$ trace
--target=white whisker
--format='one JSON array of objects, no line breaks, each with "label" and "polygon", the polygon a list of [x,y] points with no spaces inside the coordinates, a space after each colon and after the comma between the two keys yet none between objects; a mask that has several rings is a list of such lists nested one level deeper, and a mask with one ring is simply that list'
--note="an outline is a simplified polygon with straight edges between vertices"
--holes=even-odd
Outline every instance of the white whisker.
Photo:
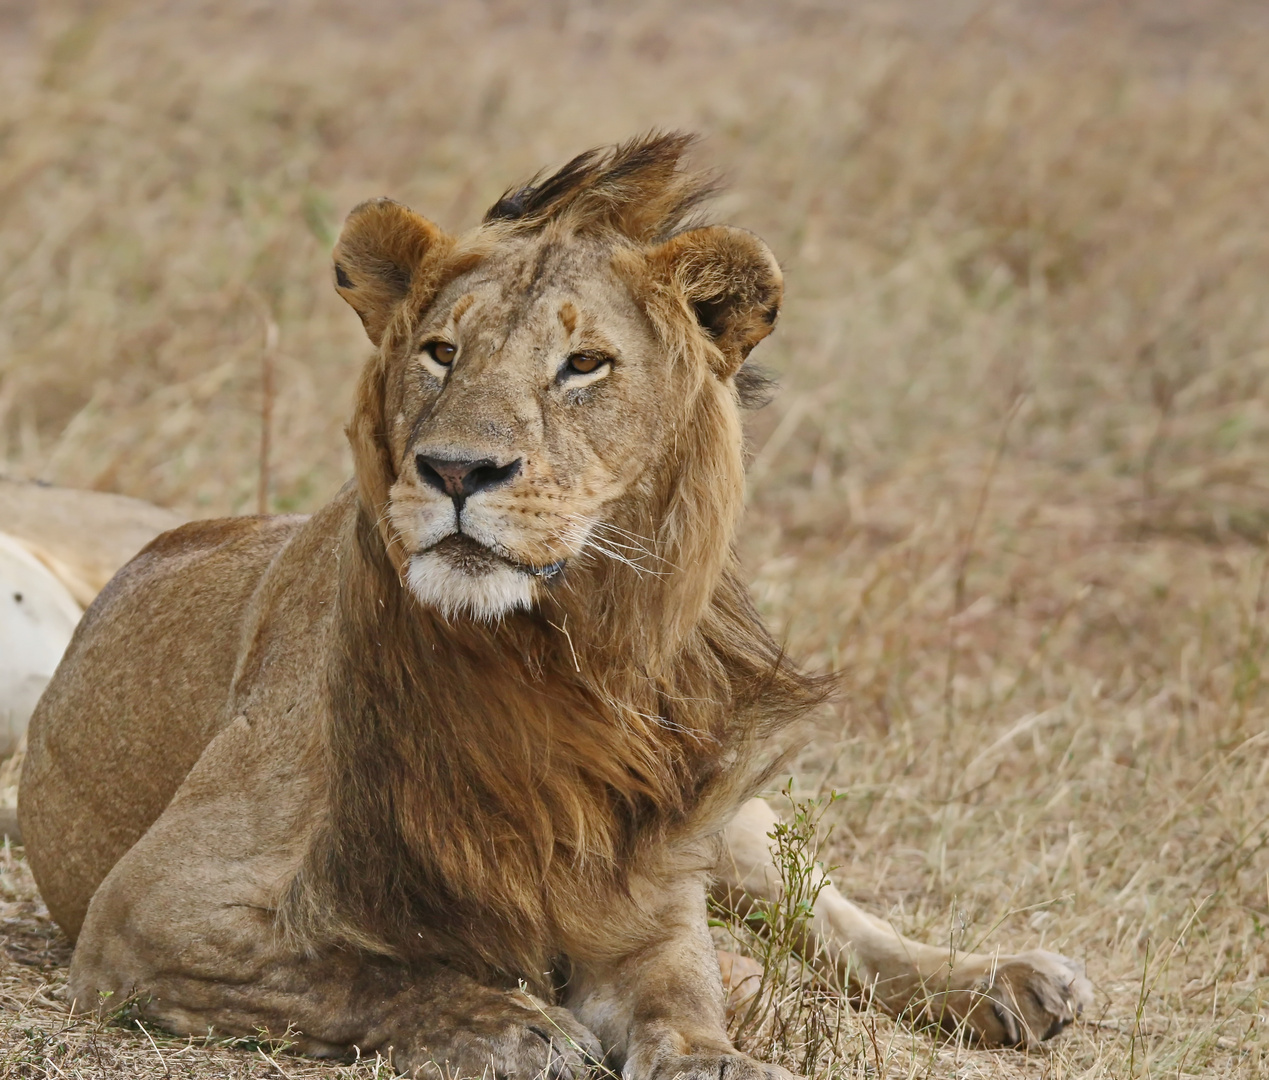
[{"label": "white whisker", "polygon": [[605,545],[593,536],[577,535],[571,535],[565,533],[566,540],[575,544],[580,548],[579,554],[589,549],[614,561],[628,566],[640,576],[647,575],[662,576],[661,572],[653,570],[640,564],[624,554]]},{"label": "white whisker", "polygon": [[628,566],[640,575],[664,576],[663,572],[655,570],[643,565],[638,559],[629,557],[621,551],[614,548],[605,540],[601,541],[593,535],[575,535],[572,540],[584,549],[588,548],[617,562]]},{"label": "white whisker", "polygon": [[571,514],[566,516],[567,523],[566,536],[569,541],[584,548],[589,546],[599,553],[649,574],[663,576],[666,571],[654,570],[643,564],[644,560],[650,560],[661,564],[671,570],[680,569],[645,545],[654,543],[648,538],[640,536],[620,527],[585,515]]}]

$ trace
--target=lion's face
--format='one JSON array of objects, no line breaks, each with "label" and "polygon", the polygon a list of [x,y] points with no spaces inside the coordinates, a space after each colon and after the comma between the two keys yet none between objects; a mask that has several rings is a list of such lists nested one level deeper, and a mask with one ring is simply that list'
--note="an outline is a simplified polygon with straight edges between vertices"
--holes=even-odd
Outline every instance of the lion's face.
[{"label": "lion's face", "polygon": [[782,290],[779,269],[766,246],[750,233],[719,227],[690,229],[651,245],[553,220],[534,230],[493,223],[454,239],[396,203],[380,200],[354,209],[335,252],[337,289],[360,314],[378,353],[369,368],[351,429],[363,499],[378,519],[404,579],[419,601],[447,616],[492,621],[617,563],[636,575],[663,575],[714,570],[682,539],[693,532],[693,514],[716,562],[729,547],[744,481],[737,396],[732,380],[752,345],[771,330]]},{"label": "lion's face", "polygon": [[452,616],[463,612],[486,620],[532,605],[540,590],[562,582],[581,557],[627,560],[645,572],[658,572],[652,538],[636,536],[615,521],[613,511],[631,498],[631,490],[663,457],[668,410],[647,406],[685,393],[684,371],[670,362],[648,320],[613,269],[608,251],[585,241],[562,243],[536,237],[513,244],[447,284],[417,321],[400,365],[400,408],[390,419],[390,440],[396,471],[387,514],[409,557],[407,580],[420,601]]}]

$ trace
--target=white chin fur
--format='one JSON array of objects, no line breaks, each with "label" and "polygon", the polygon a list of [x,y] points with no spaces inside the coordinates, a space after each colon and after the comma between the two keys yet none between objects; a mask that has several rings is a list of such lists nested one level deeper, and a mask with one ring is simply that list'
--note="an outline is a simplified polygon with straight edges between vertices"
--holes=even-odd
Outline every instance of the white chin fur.
[{"label": "white chin fur", "polygon": [[509,566],[495,568],[485,573],[473,574],[455,568],[444,556],[431,552],[413,555],[410,560],[407,578],[410,589],[421,603],[439,611],[447,620],[464,614],[480,621],[492,622],[515,610],[529,608],[534,600],[535,582],[530,576]]}]

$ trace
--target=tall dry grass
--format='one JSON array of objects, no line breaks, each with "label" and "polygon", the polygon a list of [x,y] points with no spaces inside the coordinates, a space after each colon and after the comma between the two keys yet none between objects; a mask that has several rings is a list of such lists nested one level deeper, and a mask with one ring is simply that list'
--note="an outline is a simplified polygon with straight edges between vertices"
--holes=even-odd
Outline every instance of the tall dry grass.
[{"label": "tall dry grass", "polygon": [[[751,507],[742,545],[761,605],[798,653],[843,672],[843,696],[798,774],[803,790],[838,789],[829,855],[846,890],[911,933],[961,948],[1051,947],[1085,958],[1100,995],[1089,1022],[1032,1056],[941,1044],[870,1014],[845,1016],[833,1073],[846,1076],[1253,1077],[1269,1073],[1269,695],[1265,692],[1269,443],[1269,93],[1267,17],[1257,3],[812,4],[314,3],[7,5],[0,11],[0,461],[7,472],[126,492],[203,515],[254,510],[259,482],[263,375],[274,377],[267,500],[274,509],[311,509],[331,494],[350,469],[341,429],[366,343],[329,283],[328,250],[342,213],[365,196],[391,193],[453,228],[466,226],[512,181],[589,146],[657,125],[696,128],[733,183],[717,214],[767,237],[788,271],[787,311],[761,357],[783,376],[782,398],[752,420]],[[0,1077],[170,1067],[316,1076],[319,1066],[191,1050],[117,1030],[54,1037],[56,1006],[30,996],[64,961],[17,865],[0,881],[17,920],[0,979],[0,1022]]]}]

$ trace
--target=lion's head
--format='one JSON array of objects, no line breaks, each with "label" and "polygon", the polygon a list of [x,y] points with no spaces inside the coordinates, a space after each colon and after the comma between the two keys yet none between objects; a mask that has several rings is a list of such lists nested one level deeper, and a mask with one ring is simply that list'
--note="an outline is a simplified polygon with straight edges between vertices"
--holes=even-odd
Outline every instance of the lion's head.
[{"label": "lion's head", "polygon": [[[728,560],[744,486],[737,375],[754,345],[770,332],[779,310],[783,280],[776,260],[763,241],[742,229],[693,223],[690,216],[712,186],[680,163],[690,137],[676,134],[647,137],[610,150],[585,152],[550,177],[539,177],[501,198],[477,228],[456,237],[389,199],[364,203],[351,212],[334,253],[336,288],[360,317],[377,352],[365,372],[351,429],[363,502],[377,519],[393,563],[418,600],[445,615],[493,622],[519,609],[602,606],[606,589],[645,594],[644,614],[687,628],[698,621]],[[674,579],[674,603],[665,603],[666,579]]]}]

